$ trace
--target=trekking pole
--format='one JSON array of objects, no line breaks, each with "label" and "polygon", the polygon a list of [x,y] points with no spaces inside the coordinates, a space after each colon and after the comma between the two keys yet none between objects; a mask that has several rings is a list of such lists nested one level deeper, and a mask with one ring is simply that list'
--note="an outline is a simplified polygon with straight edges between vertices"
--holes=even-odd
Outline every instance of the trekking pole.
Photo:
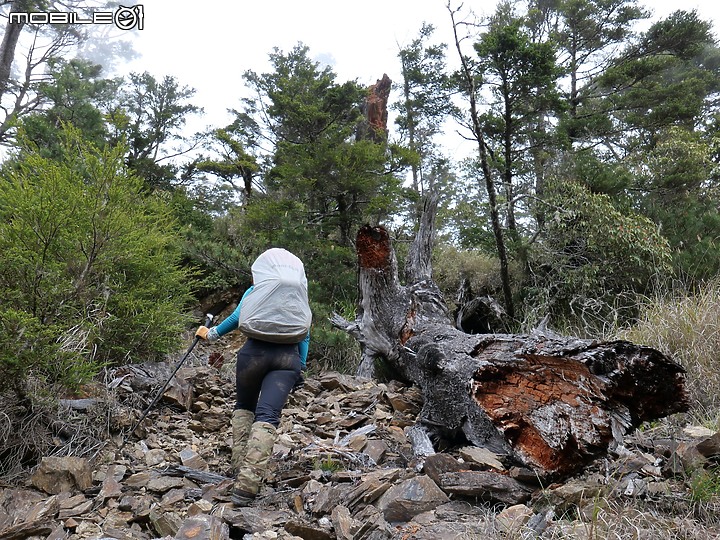
[{"label": "trekking pole", "polygon": [[[192,343],[174,369],[172,373],[160,390],[150,403],[134,426],[125,436],[121,445],[118,449],[117,452],[121,451],[127,443],[129,438],[135,431],[146,417],[152,408],[162,395],[170,382],[181,366],[190,354],[201,338],[196,335]],[[207,314],[204,326],[209,326],[213,319],[213,314]]]}]

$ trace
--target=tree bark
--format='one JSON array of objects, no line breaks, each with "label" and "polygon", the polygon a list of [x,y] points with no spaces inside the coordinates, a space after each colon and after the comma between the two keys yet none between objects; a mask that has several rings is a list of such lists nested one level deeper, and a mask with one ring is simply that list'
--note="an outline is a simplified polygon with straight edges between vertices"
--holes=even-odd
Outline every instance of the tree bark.
[{"label": "tree bark", "polygon": [[357,319],[351,323],[335,315],[332,323],[354,335],[360,342],[364,359],[384,359],[398,379],[419,385],[425,400],[417,422],[432,435],[488,448],[510,462],[530,468],[541,480],[556,480],[573,474],[620,443],[624,435],[644,422],[689,409],[683,368],[657,350],[625,341],[599,341],[562,336],[541,329],[528,334],[466,334],[455,328],[438,287],[421,271],[417,277],[421,280],[401,286],[398,281],[396,259],[386,230],[381,227],[365,226],[359,231],[356,242],[359,264],[360,306]]}]

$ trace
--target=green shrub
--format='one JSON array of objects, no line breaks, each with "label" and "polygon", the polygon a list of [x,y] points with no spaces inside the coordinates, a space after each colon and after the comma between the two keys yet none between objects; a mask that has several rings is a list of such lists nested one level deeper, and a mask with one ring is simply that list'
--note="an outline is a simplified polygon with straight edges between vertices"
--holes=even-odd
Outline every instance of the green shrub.
[{"label": "green shrub", "polygon": [[646,294],[655,283],[656,276],[670,273],[670,250],[666,240],[651,221],[641,215],[623,212],[617,209],[609,197],[593,193],[577,182],[565,180],[548,182],[547,191],[548,202],[555,208],[554,214],[548,218],[542,239],[534,245],[530,253],[528,271],[531,280],[525,291],[525,317],[530,320],[540,320],[547,314],[552,314],[552,327],[575,326],[583,333],[596,334],[604,331],[608,321],[616,317],[621,321],[631,319],[636,313],[636,294]]},{"label": "green shrub", "polygon": [[2,309],[0,313],[0,393],[10,389],[17,395],[25,396],[25,389],[23,383],[26,374],[31,373],[37,378],[45,378],[56,381],[62,381],[68,388],[75,388],[84,380],[94,374],[94,368],[84,360],[83,353],[87,352],[84,336],[67,332],[64,339],[57,338],[64,333],[64,329],[54,325],[44,325],[36,318],[26,312],[10,309]]},{"label": "green shrub", "polygon": [[322,458],[316,458],[314,465],[315,470],[319,470],[324,473],[331,474],[345,469],[345,468],[342,462],[334,459],[330,456],[326,456]]},{"label": "green shrub", "polygon": [[1,384],[20,387],[24,378],[32,375],[53,383],[77,384],[103,364],[157,359],[178,347],[191,288],[189,272],[181,269],[174,222],[171,218],[168,203],[143,191],[143,182],[124,167],[124,147],[97,150],[69,128],[64,131],[64,156],[60,159],[47,158],[26,142],[17,159],[6,164],[0,174],[0,290],[0,322],[5,328],[3,339],[11,340],[0,359],[0,369],[10,377]]},{"label": "green shrub", "polygon": [[501,290],[499,262],[496,257],[490,256],[480,250],[460,250],[448,245],[438,245],[433,252],[433,279],[446,296],[449,303],[456,296],[462,285],[466,278],[474,294],[484,294],[499,295]]}]

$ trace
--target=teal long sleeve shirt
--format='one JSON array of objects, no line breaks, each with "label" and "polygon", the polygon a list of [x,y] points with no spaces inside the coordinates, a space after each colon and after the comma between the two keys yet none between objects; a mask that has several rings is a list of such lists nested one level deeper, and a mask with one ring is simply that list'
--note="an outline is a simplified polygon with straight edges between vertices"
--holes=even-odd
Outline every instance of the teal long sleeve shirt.
[{"label": "teal long sleeve shirt", "polygon": [[[255,288],[252,286],[246,290],[236,308],[231,315],[226,318],[222,323],[210,329],[209,337],[216,339],[238,328],[239,316],[243,301],[248,294]],[[310,338],[309,332],[302,341],[297,344],[303,371],[306,367],[307,357],[308,353]]]}]

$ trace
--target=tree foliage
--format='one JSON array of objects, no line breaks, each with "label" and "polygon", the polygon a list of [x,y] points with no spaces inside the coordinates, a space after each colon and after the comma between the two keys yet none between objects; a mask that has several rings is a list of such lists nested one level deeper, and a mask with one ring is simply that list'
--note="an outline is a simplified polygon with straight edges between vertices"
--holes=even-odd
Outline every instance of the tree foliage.
[{"label": "tree foliage", "polygon": [[654,221],[672,249],[674,271],[689,283],[711,280],[720,270],[720,215],[717,204],[718,196],[718,186],[710,173],[713,168],[710,142],[699,133],[694,133],[680,127],[672,127],[657,134],[657,144],[643,156],[643,166],[636,178],[636,184],[641,192],[640,211]]},{"label": "tree foliage", "polygon": [[704,116],[712,106],[720,88],[720,52],[710,32],[710,23],[701,20],[695,12],[678,11],[653,25],[640,39],[638,43],[629,45],[596,80],[593,86],[600,89],[607,98],[593,101],[586,113],[603,115],[611,122],[598,134],[611,151],[622,154],[650,149],[657,142],[656,135],[669,126],[679,126],[692,130],[702,125]]},{"label": "tree foliage", "polygon": [[[232,135],[231,128],[215,130],[212,135],[214,142],[218,143],[220,156],[216,158],[207,158],[199,160],[194,166],[200,171],[210,173],[230,184],[234,190],[242,194],[245,199],[249,199],[254,191],[253,184],[254,179],[259,171],[259,166],[255,157],[247,152],[242,142]],[[239,186],[235,184],[236,178],[243,183]]]},{"label": "tree foliage", "polygon": [[[115,138],[127,141],[129,151],[127,161],[130,168],[143,178],[150,189],[168,189],[176,178],[177,167],[169,158],[184,154],[194,147],[192,139],[181,134],[187,120],[188,115],[201,113],[203,109],[189,102],[195,93],[195,89],[182,85],[175,77],[165,76],[160,81],[147,71],[141,74],[131,73],[128,80],[121,90],[119,104],[112,119],[116,131]],[[181,143],[176,148],[172,143]]]},{"label": "tree foliage", "polygon": [[[717,116],[718,48],[710,33],[711,26],[694,12],[679,11],[652,24],[646,32],[635,34],[635,23],[648,15],[635,0],[575,0],[502,4],[473,38],[472,52],[461,46],[465,39],[456,42],[465,76],[456,88],[470,97],[464,112],[477,123],[467,122],[478,152],[462,171],[464,191],[456,190],[456,229],[461,246],[492,252],[493,238],[502,276],[510,282],[510,266],[525,266],[525,275],[516,275],[511,287],[503,284],[504,305],[521,304],[515,322],[530,321],[539,306],[553,306],[552,313],[564,319],[580,313],[569,303],[610,307],[614,293],[632,303],[632,294],[645,294],[647,284],[658,280],[652,272],[704,280],[716,274],[715,240],[719,233],[713,199],[717,184],[717,157],[712,154],[717,131],[712,119]],[[603,242],[578,239],[638,218],[646,221],[642,228],[654,227],[654,234],[619,237],[612,231]],[[630,255],[633,241],[642,263],[630,263],[633,273],[616,273],[598,263],[604,257],[620,265],[621,254]],[[579,200],[584,204],[582,228],[558,229],[558,216],[576,213]],[[579,199],[559,195],[558,184],[577,181],[590,191],[574,193]],[[568,250],[579,249],[584,266],[568,259]],[[572,231],[572,239],[564,237],[566,229]],[[455,24],[455,30],[471,26]]]},{"label": "tree foliage", "polygon": [[48,62],[51,69],[49,80],[39,84],[37,90],[43,101],[47,103],[45,108],[26,115],[20,122],[26,139],[33,141],[38,149],[47,156],[62,158],[63,144],[62,124],[70,124],[82,132],[85,139],[100,147],[108,142],[110,135],[106,119],[114,107],[116,94],[121,84],[121,79],[104,79],[102,66],[80,59],[75,59],[68,61],[59,59]]},{"label": "tree foliage", "polygon": [[354,82],[338,83],[331,69],[311,60],[307,46],[299,44],[286,54],[277,49],[269,55],[274,71],[261,74],[249,71],[244,76],[255,98],[246,100],[245,118],[254,118],[254,123],[243,122],[257,130],[253,139],[266,141],[270,151],[258,155],[257,161],[263,164],[263,190],[275,199],[284,198],[303,208],[303,223],[316,229],[316,235],[320,237],[334,236],[339,243],[350,246],[353,231],[365,220],[379,215],[381,220],[389,215],[397,182],[385,169],[386,157],[384,145],[372,141],[355,139],[355,133],[362,118],[360,110],[366,91]]},{"label": "tree foliage", "polygon": [[[541,194],[543,189],[540,171],[533,169],[533,159],[548,146],[550,137],[545,126],[548,115],[561,109],[557,86],[560,71],[556,64],[554,45],[549,42],[534,42],[525,26],[524,19],[517,17],[508,3],[501,3],[491,21],[488,30],[474,46],[478,57],[478,75],[489,88],[491,98],[487,112],[481,116],[481,120],[488,144],[492,145],[492,166],[497,172],[504,194],[504,216],[510,239],[516,244],[520,242],[518,223],[521,197],[534,189]],[[534,170],[539,178],[534,182],[530,174]],[[516,257],[521,253],[517,244],[514,249]]]},{"label": "tree foliage", "polygon": [[454,90],[451,76],[448,72],[446,55],[447,43],[431,43],[436,27],[425,22],[414,40],[400,49],[398,56],[401,66],[402,79],[395,86],[400,90],[401,96],[393,106],[398,112],[395,122],[400,136],[399,143],[405,152],[403,161],[410,170],[410,184],[405,192],[409,203],[409,215],[414,229],[418,226],[422,213],[423,199],[430,191],[446,189],[452,177],[437,142],[443,126],[449,118],[459,113],[451,97]]}]

